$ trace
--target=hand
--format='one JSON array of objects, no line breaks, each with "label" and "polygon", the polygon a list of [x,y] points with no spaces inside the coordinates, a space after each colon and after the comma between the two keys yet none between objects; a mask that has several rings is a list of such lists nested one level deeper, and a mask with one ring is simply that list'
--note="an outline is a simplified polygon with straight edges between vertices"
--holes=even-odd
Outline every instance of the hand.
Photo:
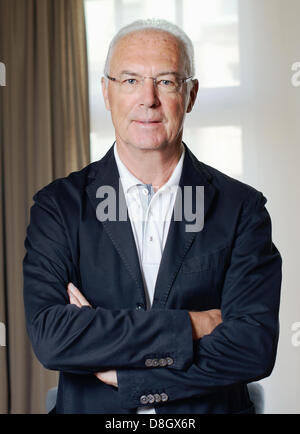
[{"label": "hand", "polygon": [[67,291],[68,293],[70,304],[73,304],[80,308],[84,306],[88,306],[91,307],[91,306],[84,296],[81,293],[75,286],[73,283],[70,283],[69,282]]},{"label": "hand", "polygon": [[[90,303],[89,303],[79,290],[71,283],[70,284],[69,282],[67,291],[68,293],[70,304],[73,304],[80,308],[84,306],[88,306],[91,307]],[[117,375],[116,370],[107,370],[109,371],[97,372],[93,374],[101,381],[108,385],[115,386],[113,387],[118,387]]]},{"label": "hand", "polygon": [[118,387],[117,374],[116,370],[107,370],[109,371],[98,372],[94,374],[98,379],[108,385],[115,386],[113,387]]},{"label": "hand", "polygon": [[193,338],[195,340],[199,339],[206,335],[210,334],[222,321],[221,310],[217,309],[212,309],[207,311],[197,312],[189,312],[190,319],[192,324]]}]

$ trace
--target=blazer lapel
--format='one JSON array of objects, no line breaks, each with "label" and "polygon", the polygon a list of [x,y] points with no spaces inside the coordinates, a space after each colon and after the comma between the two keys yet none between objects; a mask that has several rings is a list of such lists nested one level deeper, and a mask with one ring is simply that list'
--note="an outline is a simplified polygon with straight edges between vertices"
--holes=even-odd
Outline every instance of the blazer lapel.
[{"label": "blazer lapel", "polygon": [[[123,205],[122,210],[124,213],[124,204],[126,205],[125,197],[123,189],[119,181],[119,175],[114,155],[112,146],[105,156],[100,160],[97,172],[93,181],[86,187],[86,191],[92,204],[95,209],[95,218],[96,212],[98,206],[104,198],[97,198],[97,191],[101,186],[111,186],[116,195],[116,221],[109,220],[103,221],[101,223],[112,242],[120,257],[134,281],[145,305],[146,301],[142,275],[139,263],[138,255],[130,221],[128,215],[123,221],[119,221],[120,201]],[[125,207],[126,213],[127,208]]]},{"label": "blazer lapel", "polygon": [[182,195],[182,200],[177,196],[174,208],[181,207],[182,211],[182,221],[177,221],[174,217],[174,211],[171,219],[169,231],[165,247],[163,253],[156,282],[154,297],[152,309],[162,309],[165,305],[175,278],[181,266],[183,259],[191,246],[196,236],[201,237],[203,231],[195,232],[186,232],[186,226],[192,223],[186,219],[184,211],[184,186],[191,186],[193,190],[192,210],[196,209],[195,203],[196,199],[195,190],[196,186],[204,186],[204,211],[203,216],[205,218],[213,200],[215,193],[215,188],[209,183],[210,175],[206,172],[201,164],[185,145],[185,156],[180,183]]},{"label": "blazer lapel", "polygon": [[[119,254],[121,259],[132,277],[144,303],[146,306],[146,300],[145,293],[138,255],[129,217],[119,222],[120,199],[123,204],[125,203],[125,196],[121,184],[119,184],[119,174],[115,160],[112,146],[105,156],[99,161],[93,181],[86,187],[86,191],[91,202],[95,210],[95,218],[97,207],[102,199],[97,198],[97,191],[100,186],[111,186],[116,193],[116,221],[108,220],[101,222],[105,230]],[[202,231],[198,232],[186,232],[186,226],[192,223],[186,219],[184,211],[184,201],[177,195],[174,209],[181,206],[182,214],[182,221],[177,221],[173,212],[166,244],[163,253],[157,277],[152,309],[162,309],[164,308],[175,278],[181,266],[183,259],[191,246],[196,236],[202,236]],[[205,218],[215,195],[215,189],[209,181],[210,177],[201,164],[185,145],[186,152],[180,182],[181,191],[184,192],[184,186],[191,186],[193,189],[193,210],[196,210],[195,201],[195,186],[204,186],[204,218]],[[184,193],[181,197],[184,199]]]}]

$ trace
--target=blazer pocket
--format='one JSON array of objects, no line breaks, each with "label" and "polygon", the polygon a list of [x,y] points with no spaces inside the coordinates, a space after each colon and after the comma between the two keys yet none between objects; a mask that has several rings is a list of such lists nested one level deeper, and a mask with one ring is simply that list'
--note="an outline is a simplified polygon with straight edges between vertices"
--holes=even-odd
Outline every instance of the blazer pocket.
[{"label": "blazer pocket", "polygon": [[187,259],[183,262],[182,267],[182,273],[186,274],[203,272],[213,270],[220,270],[224,268],[229,261],[229,246],[221,249],[214,252],[204,255],[198,255]]}]

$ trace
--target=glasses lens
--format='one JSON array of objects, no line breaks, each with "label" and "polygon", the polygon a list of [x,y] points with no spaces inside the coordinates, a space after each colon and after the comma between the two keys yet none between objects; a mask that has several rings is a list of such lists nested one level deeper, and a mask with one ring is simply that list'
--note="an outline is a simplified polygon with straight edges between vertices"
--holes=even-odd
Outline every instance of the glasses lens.
[{"label": "glasses lens", "polygon": [[[158,92],[163,94],[180,92],[182,86],[183,80],[179,78],[174,75],[168,75],[166,76],[160,76],[156,78],[146,77],[146,79],[151,79]],[[128,93],[133,93],[141,89],[144,84],[145,78],[135,75],[131,77],[131,76],[122,77],[116,81],[120,84],[121,92]]]},{"label": "glasses lens", "polygon": [[134,77],[121,78],[120,82],[122,91],[126,92],[127,93],[135,92],[137,89],[141,87],[143,79],[142,78]]},{"label": "glasses lens", "polygon": [[160,92],[165,93],[172,93],[177,92],[180,90],[182,81],[180,80],[174,76],[169,76],[167,77],[160,77],[156,80],[157,82],[157,86]]}]

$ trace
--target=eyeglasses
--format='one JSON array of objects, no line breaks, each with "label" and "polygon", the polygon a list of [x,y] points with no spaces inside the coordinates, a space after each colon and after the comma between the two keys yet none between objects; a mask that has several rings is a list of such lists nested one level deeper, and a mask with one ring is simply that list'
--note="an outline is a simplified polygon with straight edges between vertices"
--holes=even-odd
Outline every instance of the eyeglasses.
[{"label": "eyeglasses", "polygon": [[118,79],[110,76],[106,74],[106,78],[110,80],[119,84],[122,92],[130,94],[135,92],[141,89],[144,84],[144,79],[152,79],[155,86],[158,92],[162,94],[177,93],[181,91],[183,83],[190,81],[194,77],[191,76],[184,78],[177,77],[174,73],[169,73],[167,74],[161,74],[156,77],[143,77],[137,74],[129,74]]}]

